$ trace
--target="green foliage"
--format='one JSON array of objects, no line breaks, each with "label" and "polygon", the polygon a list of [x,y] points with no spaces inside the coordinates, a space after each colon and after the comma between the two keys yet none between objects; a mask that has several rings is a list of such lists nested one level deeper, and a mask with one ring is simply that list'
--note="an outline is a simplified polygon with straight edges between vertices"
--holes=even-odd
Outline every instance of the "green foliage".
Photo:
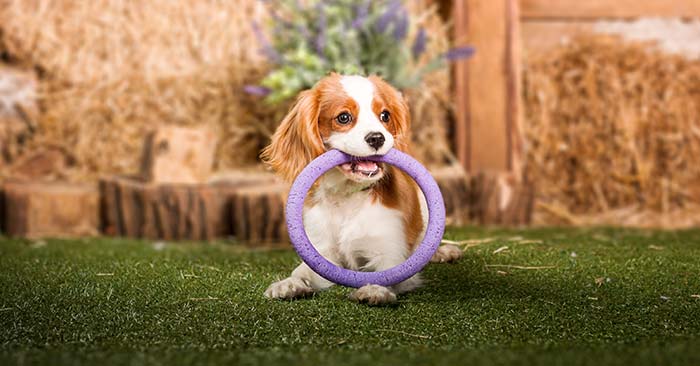
[{"label": "green foliage", "polygon": [[418,31],[413,39],[408,39],[409,30],[416,27],[416,19],[408,13],[400,0],[357,1],[353,0],[310,0],[302,3],[298,0],[267,1],[271,17],[272,41],[267,40],[256,25],[262,51],[266,53],[275,66],[260,84],[269,90],[266,100],[271,103],[276,103],[294,96],[301,90],[312,87],[319,79],[331,72],[344,74],[379,75],[398,88],[417,87],[425,74],[445,66],[445,57],[437,57],[426,65],[419,67],[416,62],[424,50],[428,39],[423,30]]}]

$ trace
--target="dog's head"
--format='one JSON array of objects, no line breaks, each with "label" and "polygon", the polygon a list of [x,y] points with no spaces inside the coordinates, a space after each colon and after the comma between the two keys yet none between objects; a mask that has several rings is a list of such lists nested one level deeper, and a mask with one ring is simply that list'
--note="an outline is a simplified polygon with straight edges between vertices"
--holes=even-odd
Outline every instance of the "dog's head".
[{"label": "dog's head", "polygon": [[310,161],[329,149],[336,149],[359,158],[351,163],[343,164],[339,168],[348,179],[361,183],[377,181],[385,174],[383,165],[360,159],[363,157],[386,154],[392,147],[403,151],[407,151],[410,138],[410,120],[408,106],[400,93],[378,77],[344,76],[332,73],[318,82],[312,89],[302,92],[293,106],[273,136],[271,144],[262,152],[262,158],[287,180],[293,180]]}]

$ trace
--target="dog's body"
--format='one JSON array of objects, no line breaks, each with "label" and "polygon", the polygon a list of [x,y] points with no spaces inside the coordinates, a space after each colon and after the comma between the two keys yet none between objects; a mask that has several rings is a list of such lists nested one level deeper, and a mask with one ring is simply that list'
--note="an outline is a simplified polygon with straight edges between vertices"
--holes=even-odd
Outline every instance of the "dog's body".
[{"label": "dog's body", "polygon": [[[424,196],[410,177],[398,169],[379,163],[360,159],[333,169],[322,176],[309,193],[304,210],[304,225],[311,242],[322,255],[337,265],[354,270],[377,271],[388,269],[404,262],[423,239],[428,215]],[[332,74],[319,82],[313,89],[303,92],[274,135],[271,144],[263,153],[264,159],[287,180],[292,180],[311,160],[330,148],[335,148],[357,157],[386,154],[392,147],[407,152],[410,139],[410,123],[407,106],[400,93],[377,77],[343,76]],[[289,278],[272,284],[265,292],[266,297],[286,299],[304,296],[333,285],[302,263]],[[367,285],[353,292],[350,297],[357,301],[375,304],[395,302],[397,294],[415,289],[420,285],[419,275],[389,288],[376,285]],[[445,262],[461,257],[461,250],[452,246],[441,246],[432,261]]]}]

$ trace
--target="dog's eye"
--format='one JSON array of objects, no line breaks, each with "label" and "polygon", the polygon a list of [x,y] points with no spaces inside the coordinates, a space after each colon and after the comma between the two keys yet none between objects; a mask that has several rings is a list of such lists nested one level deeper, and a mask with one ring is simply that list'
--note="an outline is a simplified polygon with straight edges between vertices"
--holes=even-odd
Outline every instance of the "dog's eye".
[{"label": "dog's eye", "polygon": [[379,117],[381,121],[385,123],[389,122],[390,118],[390,114],[388,111],[384,111],[380,113]]},{"label": "dog's eye", "polygon": [[345,112],[342,113],[336,117],[336,121],[340,124],[343,125],[345,125],[351,122],[353,117],[349,113]]}]

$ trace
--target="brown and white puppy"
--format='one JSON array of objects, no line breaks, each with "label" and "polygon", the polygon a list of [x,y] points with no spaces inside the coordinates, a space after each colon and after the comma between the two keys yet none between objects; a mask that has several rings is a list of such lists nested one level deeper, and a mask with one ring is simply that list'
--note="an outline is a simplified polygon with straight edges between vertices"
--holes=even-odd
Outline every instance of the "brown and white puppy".
[{"label": "brown and white puppy", "polygon": [[[311,242],[322,255],[337,265],[354,270],[381,271],[403,263],[423,239],[427,222],[427,208],[424,197],[413,180],[401,170],[367,160],[360,159],[335,168],[323,175],[309,193],[304,210],[304,225]],[[312,89],[302,92],[294,105],[273,136],[271,144],[262,152],[263,159],[288,181],[292,181],[310,161],[329,149],[337,149],[357,157],[386,154],[392,147],[408,153],[410,138],[410,120],[408,106],[400,93],[378,77],[346,76],[331,74],[318,82]],[[333,284],[318,275],[303,263],[294,270],[289,278],[271,284],[264,294],[269,298],[288,299],[300,297],[329,287]],[[415,289],[420,285],[420,277],[416,275],[401,283],[390,287],[368,285],[351,292],[350,299],[377,305],[394,302],[397,294]],[[433,258],[436,263],[457,260],[463,253],[455,246],[441,246]]]}]

